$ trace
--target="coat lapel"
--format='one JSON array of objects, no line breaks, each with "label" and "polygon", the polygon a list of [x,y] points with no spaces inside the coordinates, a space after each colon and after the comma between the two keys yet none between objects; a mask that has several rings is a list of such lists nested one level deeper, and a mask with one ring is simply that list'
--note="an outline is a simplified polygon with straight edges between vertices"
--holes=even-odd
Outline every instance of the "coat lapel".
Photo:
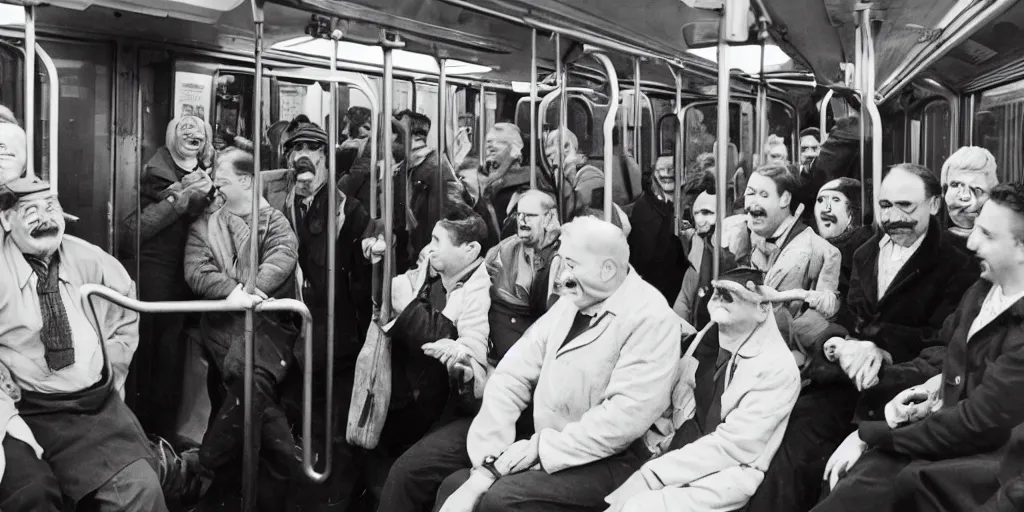
[{"label": "coat lapel", "polygon": [[[888,298],[907,285],[918,275],[934,266],[936,262],[936,254],[941,236],[936,220],[932,219],[928,230],[922,243],[906,262],[898,272],[877,304],[881,307]],[[877,269],[877,254],[874,262]],[[874,280],[877,288],[877,276]]]},{"label": "coat lapel", "polygon": [[[592,322],[590,327],[575,338],[562,346],[556,354],[556,357],[560,356],[572,351],[586,346],[597,340],[608,328],[616,315],[606,312]],[[568,332],[568,327],[565,334],[558,338],[563,343]],[[574,314],[570,319],[575,318]]]},{"label": "coat lapel", "polygon": [[877,278],[879,269],[878,258],[880,249],[878,245],[881,238],[881,234],[876,234],[869,239],[862,247],[862,249],[855,252],[855,264],[857,268],[860,284],[863,290],[864,295],[868,301],[874,308],[878,303],[878,287]]}]

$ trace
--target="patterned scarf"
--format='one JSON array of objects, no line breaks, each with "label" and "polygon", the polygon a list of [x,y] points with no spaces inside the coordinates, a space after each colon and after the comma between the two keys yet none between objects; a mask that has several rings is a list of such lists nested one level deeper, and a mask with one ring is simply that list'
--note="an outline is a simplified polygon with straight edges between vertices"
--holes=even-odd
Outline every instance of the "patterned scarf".
[{"label": "patterned scarf", "polygon": [[55,252],[48,265],[36,257],[25,255],[25,259],[38,277],[37,290],[40,305],[42,320],[42,326],[40,337],[45,349],[45,359],[49,368],[53,371],[58,371],[74,364],[75,360],[73,337],[66,311],[60,294],[59,283],[59,252]]}]

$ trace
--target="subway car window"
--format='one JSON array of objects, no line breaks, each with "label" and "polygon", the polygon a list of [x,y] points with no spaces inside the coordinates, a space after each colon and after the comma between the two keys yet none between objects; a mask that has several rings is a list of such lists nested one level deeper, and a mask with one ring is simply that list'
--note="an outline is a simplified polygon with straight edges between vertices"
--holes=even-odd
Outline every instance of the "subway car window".
[{"label": "subway car window", "polygon": [[1000,181],[1014,181],[1024,179],[1024,80],[988,91],[982,94],[974,116],[974,144],[988,149],[996,159]]},{"label": "subway car window", "polygon": [[922,119],[921,142],[922,164],[936,172],[940,170],[944,161],[951,154],[950,133],[951,114],[949,103],[945,100],[934,100],[925,106],[921,115]]}]

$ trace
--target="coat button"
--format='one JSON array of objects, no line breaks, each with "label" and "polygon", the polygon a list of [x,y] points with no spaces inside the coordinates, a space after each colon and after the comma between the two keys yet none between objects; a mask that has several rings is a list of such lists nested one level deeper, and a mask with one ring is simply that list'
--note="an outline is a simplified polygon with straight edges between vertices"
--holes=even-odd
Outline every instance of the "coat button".
[{"label": "coat button", "polygon": [[961,376],[956,376],[954,380],[954,384],[958,386],[960,385],[962,381]]},{"label": "coat button", "polygon": [[511,318],[511,320],[510,320],[512,324],[518,323],[517,322],[516,318]]}]

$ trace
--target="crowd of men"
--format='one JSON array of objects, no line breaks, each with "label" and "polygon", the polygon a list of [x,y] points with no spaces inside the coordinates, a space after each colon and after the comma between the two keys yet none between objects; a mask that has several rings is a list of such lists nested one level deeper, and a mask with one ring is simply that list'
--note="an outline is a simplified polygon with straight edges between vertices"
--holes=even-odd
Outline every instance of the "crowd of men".
[{"label": "crowd of men", "polygon": [[[817,158],[831,143],[813,128],[800,134],[800,165],[788,165],[788,148],[777,136],[766,141],[762,164],[732,179],[743,210],[717,223],[714,157],[702,155],[686,180],[678,179],[670,156],[656,159],[647,191],[601,219],[603,172],[579,152],[578,137],[563,128],[545,135],[545,155],[555,172],[531,190],[518,127],[498,122],[486,136],[486,154],[452,164],[426,143],[431,119],[410,110],[393,115],[395,239],[384,241],[380,212],[370,212],[369,113],[355,106],[343,122],[344,143],[331,149],[325,129],[302,116],[271,128],[271,169],[260,176],[246,141],[215,149],[211,126],[193,115],[170,121],[164,146],[150,159],[141,176],[140,209],[125,220],[122,261],[63,231],[69,218],[49,184],[25,173],[24,133],[8,110],[0,108],[0,263],[9,277],[0,292],[0,414],[5,423],[0,462],[0,511],[63,511],[67,505],[105,511],[240,510],[245,315],[231,312],[146,315],[80,296],[82,284],[99,284],[143,300],[223,299],[243,310],[275,298],[299,298],[313,314],[313,389],[334,388],[334,409],[325,411],[322,393],[314,397],[314,426],[332,414],[335,432],[312,432],[315,466],[331,455],[333,470],[324,484],[303,477],[300,319],[286,313],[255,315],[253,425],[259,445],[258,510],[377,510],[382,512],[599,511],[1017,510],[1024,501],[1020,395],[1024,388],[1024,183],[998,184],[995,159],[981,147],[960,148],[938,172],[908,163],[884,171],[873,223],[864,223],[863,184]],[[390,340],[390,400],[378,443],[372,450],[348,441],[345,430],[362,347],[384,285],[395,317],[381,327]],[[209,425],[198,447],[177,436],[178,397],[189,343],[199,348],[208,366]],[[391,247],[398,273],[388,282],[374,283],[371,275]],[[326,382],[330,319],[334,319],[334,380]],[[329,183],[327,163],[333,150],[340,165],[337,185]],[[328,271],[327,244],[336,243],[333,275]]]}]

